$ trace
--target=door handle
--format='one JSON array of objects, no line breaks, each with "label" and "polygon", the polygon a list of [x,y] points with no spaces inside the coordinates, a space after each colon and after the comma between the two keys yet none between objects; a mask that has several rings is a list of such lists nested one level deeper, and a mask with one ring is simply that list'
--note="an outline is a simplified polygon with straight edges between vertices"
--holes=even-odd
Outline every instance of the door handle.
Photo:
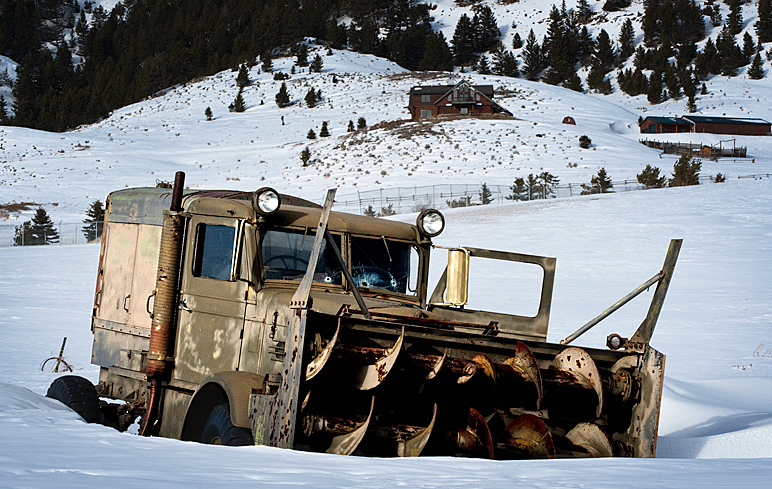
[{"label": "door handle", "polygon": [[186,303],[186,298],[179,303],[180,308],[188,312],[192,312],[190,313],[194,312],[189,308],[188,307]]},{"label": "door handle", "polygon": [[123,307],[126,312],[129,312],[129,307],[128,309],[127,303],[129,303],[131,297],[131,293],[124,298],[124,300]]}]

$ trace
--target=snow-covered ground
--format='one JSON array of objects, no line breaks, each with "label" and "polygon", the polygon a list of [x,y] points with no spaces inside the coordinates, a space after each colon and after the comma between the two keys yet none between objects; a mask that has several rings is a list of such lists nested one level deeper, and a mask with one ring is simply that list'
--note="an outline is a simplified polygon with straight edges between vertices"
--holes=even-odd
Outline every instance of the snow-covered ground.
[{"label": "snow-covered ground", "polygon": [[[99,249],[97,245],[0,248],[0,330],[4,350],[0,358],[0,475],[3,487],[80,487],[93,485],[144,486],[156,482],[164,486],[221,485],[276,487],[289,484],[316,487],[729,487],[764,487],[772,476],[772,216],[772,181],[762,180],[556,200],[447,211],[447,229],[436,241],[442,245],[470,245],[558,257],[558,264],[549,341],[555,343],[660,270],[670,238],[685,239],[652,345],[667,355],[657,460],[570,460],[499,462],[435,458],[409,460],[347,458],[258,447],[232,448],[141,437],[86,423],[43,395],[56,374],[39,371],[41,362],[57,352],[63,336],[67,337],[66,359],[79,369],[76,373],[97,381],[98,370],[89,364],[91,341],[89,318]],[[645,293],[574,343],[581,346],[602,347],[606,335],[615,332],[629,337],[644,315],[652,293]],[[517,311],[519,298],[478,263],[472,262],[472,302],[498,310]]]}]

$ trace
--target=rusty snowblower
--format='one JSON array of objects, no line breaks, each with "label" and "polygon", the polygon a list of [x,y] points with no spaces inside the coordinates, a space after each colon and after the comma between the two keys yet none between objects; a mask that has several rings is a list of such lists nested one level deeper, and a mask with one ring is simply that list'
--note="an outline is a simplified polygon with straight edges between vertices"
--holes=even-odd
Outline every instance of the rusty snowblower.
[{"label": "rusty snowblower", "polygon": [[[413,224],[332,211],[335,190],[328,191],[324,207],[265,188],[253,192],[184,190],[184,173],[178,172],[174,187],[125,189],[108,195],[91,327],[93,335],[92,363],[101,367],[98,386],[76,375],[57,378],[47,394],[65,403],[88,420],[124,430],[141,418],[140,434],[226,445],[254,444],[346,455],[391,456],[446,455],[497,459],[624,456],[654,457],[665,357],[649,345],[682,243],[673,239],[661,271],[560,344],[546,342],[556,263],[554,258],[466,247],[447,249],[448,265],[431,293],[428,284],[429,255],[446,222],[438,210],[424,210]],[[517,262],[538,268],[542,281],[534,317],[467,309],[470,258]],[[656,284],[647,316],[629,339],[616,334],[608,336],[607,349],[579,348],[568,343],[631,299]]]}]

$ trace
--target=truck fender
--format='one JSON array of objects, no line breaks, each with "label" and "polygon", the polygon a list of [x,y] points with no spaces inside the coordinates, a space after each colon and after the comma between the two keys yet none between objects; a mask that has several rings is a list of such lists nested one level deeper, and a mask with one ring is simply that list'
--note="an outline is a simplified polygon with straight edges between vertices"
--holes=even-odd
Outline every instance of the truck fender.
[{"label": "truck fender", "polygon": [[248,410],[250,397],[252,390],[262,388],[264,383],[264,376],[248,372],[232,371],[227,371],[212,375],[200,383],[193,396],[187,410],[180,440],[193,441],[200,441],[204,424],[213,408],[220,404],[227,402],[229,405],[231,421],[236,426],[251,429]]}]

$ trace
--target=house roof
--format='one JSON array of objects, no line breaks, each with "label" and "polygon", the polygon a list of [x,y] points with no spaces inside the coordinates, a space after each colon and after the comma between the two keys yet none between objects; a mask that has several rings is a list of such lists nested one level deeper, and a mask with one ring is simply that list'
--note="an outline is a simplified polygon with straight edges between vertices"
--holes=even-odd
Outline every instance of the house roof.
[{"label": "house roof", "polygon": [[670,117],[664,117],[650,116],[643,120],[649,119],[657,123],[664,124],[688,125],[692,125],[693,123],[689,121],[682,118]]},{"label": "house roof", "polygon": [[[411,87],[410,95],[425,94],[445,94],[458,85],[459,84],[453,85],[420,86]],[[494,97],[494,90],[493,85],[471,85],[464,81],[458,83],[465,83],[487,97],[492,98]]]},{"label": "house roof", "polygon": [[752,124],[769,125],[771,122],[758,118],[748,118],[726,117],[700,116],[695,116],[689,115],[683,118],[694,123],[723,124],[740,124],[745,125]]}]

